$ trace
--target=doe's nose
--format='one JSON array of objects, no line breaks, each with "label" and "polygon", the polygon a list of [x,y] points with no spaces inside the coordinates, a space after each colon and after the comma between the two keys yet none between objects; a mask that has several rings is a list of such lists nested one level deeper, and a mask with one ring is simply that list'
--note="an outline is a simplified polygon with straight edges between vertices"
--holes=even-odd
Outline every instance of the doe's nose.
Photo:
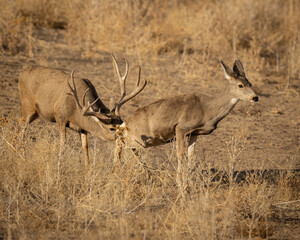
[{"label": "doe's nose", "polygon": [[251,99],[255,102],[259,101],[258,100],[258,96],[255,96]]}]

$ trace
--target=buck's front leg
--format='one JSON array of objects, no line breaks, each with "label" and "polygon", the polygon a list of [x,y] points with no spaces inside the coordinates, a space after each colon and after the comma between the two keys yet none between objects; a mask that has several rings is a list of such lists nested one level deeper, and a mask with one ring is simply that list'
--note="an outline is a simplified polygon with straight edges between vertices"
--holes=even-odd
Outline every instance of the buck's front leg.
[{"label": "buck's front leg", "polygon": [[176,146],[178,163],[177,174],[177,183],[183,197],[184,199],[184,194],[186,187],[186,180],[185,167],[183,161],[184,160],[186,155],[185,138],[185,131],[181,129],[177,126],[176,129]]},{"label": "buck's front leg", "polygon": [[57,122],[60,130],[60,145],[59,154],[57,162],[57,184],[59,183],[60,179],[60,165],[63,152],[64,148],[64,146],[66,138],[66,123]]},{"label": "buck's front leg", "polygon": [[89,162],[88,148],[87,135],[86,133],[80,133],[82,145],[82,148],[84,152],[85,156],[85,164],[86,166],[90,163]]}]

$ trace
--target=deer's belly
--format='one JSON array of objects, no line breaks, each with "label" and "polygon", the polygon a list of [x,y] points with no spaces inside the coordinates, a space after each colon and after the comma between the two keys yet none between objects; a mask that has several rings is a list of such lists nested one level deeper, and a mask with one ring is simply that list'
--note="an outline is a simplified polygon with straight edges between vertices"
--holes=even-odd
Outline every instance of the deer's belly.
[{"label": "deer's belly", "polygon": [[54,111],[48,111],[42,108],[40,108],[40,107],[37,103],[36,105],[36,110],[39,116],[43,119],[48,121],[55,122],[55,116],[53,112]]},{"label": "deer's belly", "polygon": [[169,142],[173,138],[165,138],[161,136],[142,135],[141,135],[137,137],[128,137],[126,140],[126,145],[129,147],[141,147],[145,148],[149,147],[162,145]]},{"label": "deer's belly", "polygon": [[210,125],[204,125],[203,127],[195,129],[196,130],[192,131],[192,135],[207,135],[213,132],[216,128],[216,126]]}]

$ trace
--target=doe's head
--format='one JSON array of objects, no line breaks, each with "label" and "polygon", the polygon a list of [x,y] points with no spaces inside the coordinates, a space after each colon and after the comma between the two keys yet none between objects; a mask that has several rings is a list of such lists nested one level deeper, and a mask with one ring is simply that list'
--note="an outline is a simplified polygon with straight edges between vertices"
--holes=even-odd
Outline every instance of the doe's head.
[{"label": "doe's head", "polygon": [[248,100],[252,102],[256,102],[258,101],[258,97],[251,87],[252,87],[252,85],[248,80],[246,77],[243,66],[240,60],[235,60],[233,67],[233,69],[229,68],[221,59],[221,65],[224,71],[225,78],[230,81],[230,86],[232,97],[237,99],[244,100]]}]

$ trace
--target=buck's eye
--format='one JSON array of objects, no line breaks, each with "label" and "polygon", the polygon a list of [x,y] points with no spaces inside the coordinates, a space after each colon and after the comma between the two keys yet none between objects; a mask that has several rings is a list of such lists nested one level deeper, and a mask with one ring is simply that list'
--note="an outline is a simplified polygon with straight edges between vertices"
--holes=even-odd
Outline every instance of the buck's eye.
[{"label": "buck's eye", "polygon": [[238,84],[239,89],[240,88],[244,88],[244,85],[242,84]]}]

